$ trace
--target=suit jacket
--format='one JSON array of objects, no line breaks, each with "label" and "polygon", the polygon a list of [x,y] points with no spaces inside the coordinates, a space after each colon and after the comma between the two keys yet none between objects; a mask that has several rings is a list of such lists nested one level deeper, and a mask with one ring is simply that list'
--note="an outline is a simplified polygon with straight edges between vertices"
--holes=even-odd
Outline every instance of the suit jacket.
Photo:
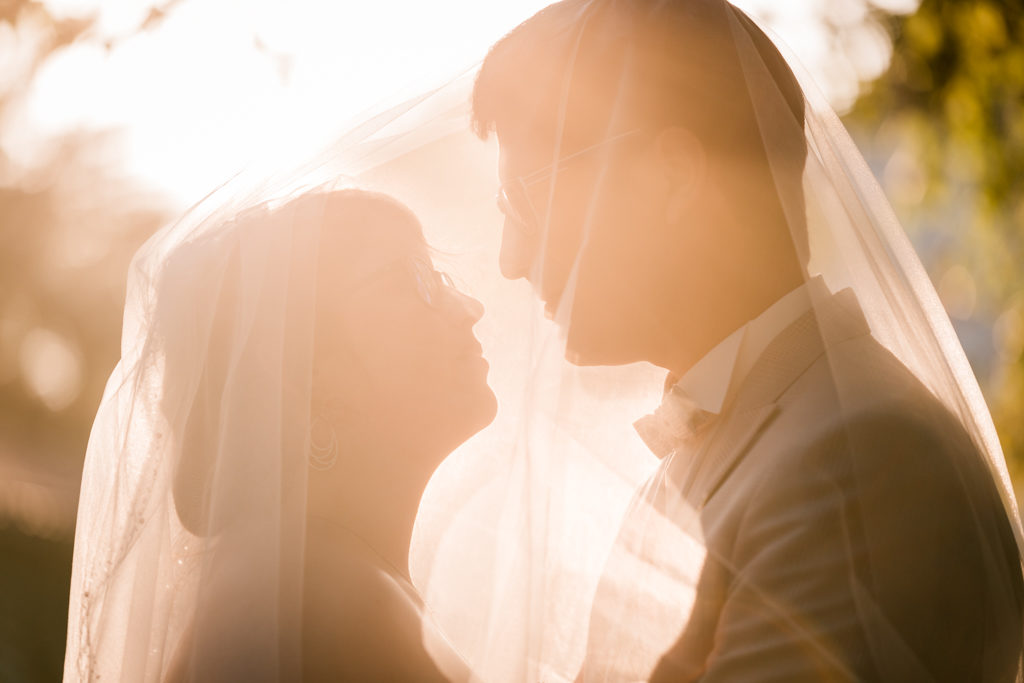
[{"label": "suit jacket", "polygon": [[1024,589],[1016,542],[988,465],[960,424],[905,366],[873,339],[851,290],[835,294],[796,321],[771,343],[708,433],[695,444],[681,444],[639,495],[622,529],[595,600],[583,680],[724,681],[1014,681],[1021,654]]}]

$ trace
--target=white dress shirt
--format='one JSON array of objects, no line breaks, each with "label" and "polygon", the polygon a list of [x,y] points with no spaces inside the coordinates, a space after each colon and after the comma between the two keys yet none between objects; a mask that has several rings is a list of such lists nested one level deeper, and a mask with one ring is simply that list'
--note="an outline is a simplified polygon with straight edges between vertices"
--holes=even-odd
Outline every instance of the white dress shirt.
[{"label": "white dress shirt", "polygon": [[735,392],[769,344],[784,330],[812,307],[812,296],[819,297],[819,292],[825,292],[825,284],[820,276],[816,276],[785,295],[755,318],[746,323],[723,340],[687,371],[672,388],[689,398],[697,408],[716,414],[720,413],[727,398]]},{"label": "white dress shirt", "polygon": [[665,394],[662,403],[655,412],[636,421],[634,425],[638,433],[654,454],[663,458],[676,449],[679,444],[693,438],[721,412],[728,399],[736,392],[759,358],[775,338],[811,308],[814,300],[823,300],[829,293],[820,275],[809,280],[781,298],[755,318],[749,321],[724,339],[688,370]]}]

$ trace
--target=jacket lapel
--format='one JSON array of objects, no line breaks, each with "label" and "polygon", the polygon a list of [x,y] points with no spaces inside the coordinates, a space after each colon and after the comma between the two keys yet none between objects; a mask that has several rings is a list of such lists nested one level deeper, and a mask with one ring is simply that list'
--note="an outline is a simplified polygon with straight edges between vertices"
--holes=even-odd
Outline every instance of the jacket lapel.
[{"label": "jacket lapel", "polygon": [[699,509],[704,505],[742,458],[763,426],[774,414],[777,408],[773,403],[741,411],[731,411],[723,415],[707,439],[693,455],[678,452],[673,455],[673,461],[669,466],[668,477],[676,486],[684,501]]},{"label": "jacket lapel", "polygon": [[776,402],[789,387],[820,357],[827,347],[869,332],[869,328],[851,289],[846,289],[820,302],[782,332],[765,350],[734,397],[729,400],[707,437],[694,453],[686,453],[681,448],[671,456],[672,462],[668,463],[668,478],[687,503],[699,509],[704,507],[742,460],[766,425],[779,409]]}]

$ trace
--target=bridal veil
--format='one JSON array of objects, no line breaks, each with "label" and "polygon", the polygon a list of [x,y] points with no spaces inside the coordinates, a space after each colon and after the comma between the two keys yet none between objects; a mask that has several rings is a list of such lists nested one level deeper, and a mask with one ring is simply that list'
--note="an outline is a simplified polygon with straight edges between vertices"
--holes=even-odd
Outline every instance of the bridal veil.
[{"label": "bridal veil", "polygon": [[[417,214],[437,262],[486,307],[478,332],[498,402],[497,419],[442,462],[423,495],[410,553],[410,569],[426,612],[481,681],[621,681],[665,675],[724,652],[735,676],[754,660],[764,680],[800,680],[794,660],[824,667],[833,679],[944,680],[935,641],[964,650],[949,656],[1001,681],[1019,676],[1022,528],[999,443],[976,381],[927,275],[859,151],[794,59],[783,59],[752,20],[724,1],[568,1],[546,10],[542,28],[512,32],[484,63],[437,88],[370,116],[303,169],[235,178],[148,241],[131,266],[120,361],[111,376],[88,445],[76,535],[65,680],[163,681],[201,606],[216,598],[223,627],[197,634],[200,649],[244,647],[252,680],[300,680],[306,489],[310,478],[315,284],[324,206],[313,200],[274,209],[317,188],[359,188],[393,195]],[[628,296],[631,289],[598,261],[603,203],[615,191],[617,159],[650,143],[654,112],[686,123],[706,161],[692,165],[695,187],[730,153],[735,182],[701,190],[750,223],[752,206],[771,207],[763,221],[785,228],[805,279],[788,318],[747,361],[736,342],[745,380],[724,393],[709,423],[692,426],[688,398],[674,404],[677,379],[646,359],[591,356],[575,342],[602,332],[595,309]],[[510,211],[534,227],[528,238],[547,250],[563,187],[574,192],[580,238],[567,267],[556,298],[542,303],[527,280],[502,277],[501,233]],[[540,139],[543,164],[505,179],[498,208],[500,146],[518,134]],[[722,279],[661,292],[683,311],[721,308],[732,293]],[[236,310],[231,344],[212,344],[225,295]],[[955,618],[973,631],[929,640],[920,625]],[[649,299],[633,297],[625,325],[655,325]],[[621,258],[657,262],[675,256],[623,249]],[[725,521],[744,508],[743,537],[730,537]],[[694,197],[682,198],[680,225],[686,224]],[[933,600],[901,599],[924,585]],[[687,54],[662,74],[651,64]],[[958,588],[965,576],[977,583],[968,595]]]}]

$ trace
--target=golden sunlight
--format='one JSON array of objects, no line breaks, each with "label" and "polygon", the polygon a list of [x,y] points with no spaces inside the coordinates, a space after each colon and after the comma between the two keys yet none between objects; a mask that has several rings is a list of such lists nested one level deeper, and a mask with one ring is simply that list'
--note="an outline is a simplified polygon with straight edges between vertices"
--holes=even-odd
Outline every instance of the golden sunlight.
[{"label": "golden sunlight", "polygon": [[[150,2],[90,2],[86,0],[48,0],[45,4],[54,15],[64,17],[97,16],[96,28],[110,48],[80,45],[63,48],[46,63],[18,117],[18,137],[3,135],[3,145],[20,164],[31,165],[48,138],[76,128],[115,128],[124,131],[122,145],[129,173],[145,177],[183,202],[193,201],[250,160],[289,162],[324,147],[353,117],[398,92],[414,93],[473,64],[501,33],[545,4],[542,0],[525,0],[494,5],[457,0],[441,3],[236,2],[220,0],[183,0],[164,13]],[[33,32],[25,19],[23,44],[22,50],[30,50]]]},{"label": "golden sunlight", "polygon": [[[45,0],[46,11],[61,19],[91,18],[96,40],[62,47],[45,62],[30,91],[0,129],[0,144],[18,166],[30,169],[46,156],[47,142],[72,130],[118,130],[126,173],[146,179],[181,203],[190,203],[252,160],[284,165],[324,148],[358,114],[404,93],[413,94],[474,65],[494,39],[547,3],[543,0],[518,0],[494,4],[455,0],[438,3],[404,2],[368,3],[179,0],[158,6],[147,0]],[[828,98],[839,111],[850,105],[860,83],[879,74],[888,62],[888,45],[877,24],[866,20],[867,0],[847,0],[822,6],[810,0],[783,3],[747,0],[736,4],[766,21],[813,72]],[[34,51],[46,37],[27,12],[3,47],[0,62],[16,62]],[[845,27],[841,46],[826,28],[829,23]],[[917,0],[887,0],[908,5],[906,12]]]}]

